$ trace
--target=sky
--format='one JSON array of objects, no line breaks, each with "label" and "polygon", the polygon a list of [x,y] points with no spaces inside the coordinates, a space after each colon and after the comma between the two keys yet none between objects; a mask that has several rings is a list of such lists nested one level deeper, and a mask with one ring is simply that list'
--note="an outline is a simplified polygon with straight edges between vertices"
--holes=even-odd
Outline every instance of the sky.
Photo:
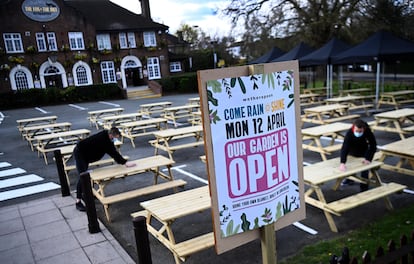
[{"label": "sky", "polygon": [[[214,37],[218,36],[221,37],[230,35],[230,23],[228,18],[226,18],[217,11],[224,9],[229,2],[228,0],[157,0],[150,0],[150,6],[151,16],[154,21],[169,26],[169,32],[174,34],[182,24],[187,24],[191,26],[196,26],[209,36]],[[141,14],[140,1],[138,0],[110,0],[113,2],[135,13]]]}]

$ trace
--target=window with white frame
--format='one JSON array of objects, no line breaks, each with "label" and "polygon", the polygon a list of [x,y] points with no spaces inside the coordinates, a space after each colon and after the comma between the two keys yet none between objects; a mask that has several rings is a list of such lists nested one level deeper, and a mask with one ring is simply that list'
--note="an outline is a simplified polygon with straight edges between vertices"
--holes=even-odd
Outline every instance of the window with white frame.
[{"label": "window with white frame", "polygon": [[57,45],[56,37],[54,32],[47,32],[46,34],[47,40],[49,51],[56,51],[58,50]]},{"label": "window with white frame", "polygon": [[156,39],[155,32],[145,32],[143,33],[144,41],[144,46],[147,47],[156,47],[157,43],[156,44]]},{"label": "window with white frame", "polygon": [[181,70],[181,63],[179,62],[170,62],[170,72],[181,72],[182,68]]},{"label": "window with white frame", "polygon": [[147,59],[147,63],[148,77],[149,80],[162,78],[161,77],[159,61],[159,59],[156,57],[151,57]]},{"label": "window with white frame", "polygon": [[68,32],[69,41],[70,49],[73,50],[84,50],[84,44],[83,33],[81,32]]},{"label": "window with white frame", "polygon": [[14,75],[15,84],[17,89],[18,90],[29,89],[29,85],[28,78],[25,72],[21,70],[18,70]]},{"label": "window with white frame", "polygon": [[24,51],[21,37],[20,33],[5,33],[3,34],[4,44],[5,42],[6,53],[20,53]]},{"label": "window with white frame", "polygon": [[38,51],[41,52],[47,51],[46,41],[44,33],[39,32],[34,36],[36,36],[36,40],[37,46]]},{"label": "window with white frame", "polygon": [[112,83],[116,82],[116,80],[114,64],[112,61],[105,61],[101,62],[101,67],[102,77],[103,83]]},{"label": "window with white frame", "polygon": [[132,48],[136,48],[135,34],[133,32],[129,32],[127,33],[121,32],[120,34],[119,32],[119,36],[120,48],[123,49]]},{"label": "window with white frame", "polygon": [[112,49],[111,45],[110,36],[109,34],[99,34],[96,36],[97,42],[98,51],[99,50],[110,50]]},{"label": "window with white frame", "polygon": [[92,78],[92,74],[90,66],[86,63],[82,61],[78,61],[73,67],[73,71],[74,83],[78,86],[89,85],[93,84]]}]

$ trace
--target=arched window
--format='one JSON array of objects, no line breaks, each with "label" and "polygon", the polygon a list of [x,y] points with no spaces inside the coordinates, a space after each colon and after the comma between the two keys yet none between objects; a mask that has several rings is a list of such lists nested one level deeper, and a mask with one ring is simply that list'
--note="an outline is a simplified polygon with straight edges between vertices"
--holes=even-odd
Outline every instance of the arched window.
[{"label": "arched window", "polygon": [[92,82],[92,77],[91,70],[88,64],[82,61],[79,61],[74,65],[73,70],[74,82],[76,86],[90,85],[94,82]]},{"label": "arched window", "polygon": [[19,65],[15,67],[10,71],[10,76],[11,86],[12,90],[21,90],[34,88],[34,84],[33,82],[32,75],[28,68],[20,65]]}]

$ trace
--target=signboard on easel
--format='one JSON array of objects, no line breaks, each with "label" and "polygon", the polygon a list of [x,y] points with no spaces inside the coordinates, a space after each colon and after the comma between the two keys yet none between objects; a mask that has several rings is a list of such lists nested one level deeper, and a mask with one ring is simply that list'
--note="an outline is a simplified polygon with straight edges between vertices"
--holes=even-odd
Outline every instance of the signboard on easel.
[{"label": "signboard on easel", "polygon": [[260,237],[260,229],[266,226],[273,225],[276,230],[305,218],[305,209],[303,191],[302,148],[299,96],[299,73],[297,61],[287,62],[198,71],[199,92],[201,101],[210,192],[212,196],[212,210],[216,247],[216,252],[219,254]]}]

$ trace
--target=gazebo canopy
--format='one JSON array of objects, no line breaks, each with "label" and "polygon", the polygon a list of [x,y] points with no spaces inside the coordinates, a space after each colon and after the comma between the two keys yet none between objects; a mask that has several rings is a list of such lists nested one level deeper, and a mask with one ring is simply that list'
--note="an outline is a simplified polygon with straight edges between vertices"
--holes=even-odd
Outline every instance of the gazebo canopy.
[{"label": "gazebo canopy", "polygon": [[260,57],[255,59],[248,63],[249,64],[259,64],[266,63],[270,62],[276,58],[279,57],[285,53],[285,52],[280,49],[277,47],[273,47],[273,48]]},{"label": "gazebo canopy", "polygon": [[288,52],[285,54],[272,60],[271,62],[278,62],[283,61],[296,60],[308,54],[313,51],[313,49],[304,43],[302,42],[300,43]]},{"label": "gazebo canopy", "polygon": [[334,37],[328,42],[320,48],[298,59],[300,60],[301,66],[308,66],[327,65],[332,63],[332,57],[337,55],[342,52],[350,48],[351,46],[340,40]]}]

